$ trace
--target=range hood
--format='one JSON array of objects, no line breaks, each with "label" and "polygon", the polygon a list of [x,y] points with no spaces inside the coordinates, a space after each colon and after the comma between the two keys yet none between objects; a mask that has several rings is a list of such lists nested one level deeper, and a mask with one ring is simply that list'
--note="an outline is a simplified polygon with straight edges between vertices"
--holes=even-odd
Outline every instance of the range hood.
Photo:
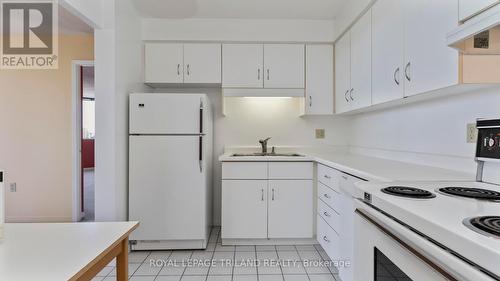
[{"label": "range hood", "polygon": [[476,55],[500,55],[500,4],[496,4],[488,9],[466,21],[454,30],[447,34],[447,45],[457,49],[463,54]]}]

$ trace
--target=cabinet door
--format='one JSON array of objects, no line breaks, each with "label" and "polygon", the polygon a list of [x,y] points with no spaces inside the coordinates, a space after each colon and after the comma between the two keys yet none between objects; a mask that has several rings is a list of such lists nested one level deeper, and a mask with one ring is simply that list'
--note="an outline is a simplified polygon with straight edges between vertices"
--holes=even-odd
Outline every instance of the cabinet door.
[{"label": "cabinet door", "polygon": [[459,21],[463,21],[477,14],[491,6],[500,2],[500,1],[496,0],[459,0]]},{"label": "cabinet door", "polygon": [[231,88],[262,88],[264,75],[263,70],[263,44],[222,44],[222,87]]},{"label": "cabinet door", "polygon": [[405,96],[409,96],[454,85],[458,83],[458,51],[447,46],[446,42],[446,34],[451,30],[457,27],[458,11],[457,0],[442,0],[438,1],[428,0],[409,0],[403,1],[406,24],[405,25],[405,67],[404,72],[406,77],[405,82]]},{"label": "cabinet door", "polygon": [[393,100],[404,98],[403,78],[404,54],[404,23],[402,2],[399,0],[379,0],[372,6],[372,100],[373,104],[377,104]]},{"label": "cabinet door", "polygon": [[306,114],[311,115],[322,115],[333,114],[334,110],[333,105],[334,107],[333,70],[334,66],[333,65],[333,45],[307,45],[306,50]]},{"label": "cabinet door", "polygon": [[355,25],[351,29],[351,69],[351,89],[348,96],[352,103],[351,106],[351,110],[366,107],[371,105],[371,23],[371,10],[364,14]]},{"label": "cabinet door", "polygon": [[348,95],[351,88],[350,84],[350,32],[347,32],[336,42],[335,47],[335,113],[341,113],[349,111],[350,105]]},{"label": "cabinet door", "polygon": [[221,83],[221,44],[184,44],[184,83],[196,83],[219,84]]},{"label": "cabinet door", "polygon": [[250,239],[267,238],[267,200],[268,180],[222,180],[222,229],[221,237],[224,239],[232,239],[245,238]]},{"label": "cabinet door", "polygon": [[183,83],[183,44],[154,43],[145,43],[145,83]]},{"label": "cabinet door", "polygon": [[300,44],[264,44],[264,67],[265,71],[264,88],[304,88],[304,74],[305,68],[304,63],[304,45]]},{"label": "cabinet door", "polygon": [[313,235],[313,191],[312,180],[269,180],[269,192],[268,196],[269,200],[268,223],[268,238],[311,238]]}]

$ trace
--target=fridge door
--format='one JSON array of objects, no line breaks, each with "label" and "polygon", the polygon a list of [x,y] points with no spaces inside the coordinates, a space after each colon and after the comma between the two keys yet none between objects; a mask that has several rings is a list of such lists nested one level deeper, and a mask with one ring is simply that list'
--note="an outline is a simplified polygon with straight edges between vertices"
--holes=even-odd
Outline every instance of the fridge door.
[{"label": "fridge door", "polygon": [[206,96],[203,94],[150,94],[141,93],[130,95],[130,119],[129,126],[130,134],[198,134],[203,133],[203,118]]},{"label": "fridge door", "polygon": [[204,173],[206,169],[200,169],[200,136],[129,136],[129,220],[135,220],[140,221],[140,226],[131,235],[131,240],[174,240],[205,239],[205,214],[206,210],[205,201],[207,189]]}]

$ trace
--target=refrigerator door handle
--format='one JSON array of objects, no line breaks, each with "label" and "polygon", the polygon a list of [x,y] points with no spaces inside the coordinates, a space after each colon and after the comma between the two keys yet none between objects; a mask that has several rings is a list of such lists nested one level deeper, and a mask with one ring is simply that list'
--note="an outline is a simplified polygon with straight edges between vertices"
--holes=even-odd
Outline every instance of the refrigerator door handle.
[{"label": "refrigerator door handle", "polygon": [[203,132],[203,102],[204,101],[200,100],[199,117],[199,133],[202,134]]},{"label": "refrigerator door handle", "polygon": [[202,172],[203,162],[203,136],[200,135],[199,138],[199,165],[200,173]]}]

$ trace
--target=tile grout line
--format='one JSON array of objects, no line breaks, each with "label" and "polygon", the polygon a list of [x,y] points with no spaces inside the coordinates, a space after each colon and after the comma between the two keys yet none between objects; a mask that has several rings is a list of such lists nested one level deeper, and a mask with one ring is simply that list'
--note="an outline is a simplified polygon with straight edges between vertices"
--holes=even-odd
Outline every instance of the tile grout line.
[{"label": "tile grout line", "polygon": [[295,250],[298,256],[299,256],[300,262],[304,269],[304,273],[305,272],[308,279],[309,280],[311,281],[311,279],[305,265],[304,266],[303,260],[295,244],[294,246]]},{"label": "tile grout line", "polygon": [[[207,272],[205,279],[205,281],[207,281],[210,273],[210,271],[212,267],[212,262],[215,254],[218,240],[221,234],[221,230],[219,229],[216,240],[214,250],[213,248],[211,259],[210,265]],[[214,228],[213,227],[211,233],[209,237],[209,242],[212,235],[213,231]]]},{"label": "tile grout line", "polygon": [[284,281],[284,277],[283,270],[281,265],[280,260],[278,253],[278,251],[276,245],[273,246],[277,257],[278,265],[280,269],[282,280]]},{"label": "tile grout line", "polygon": [[[153,280],[154,281],[157,279],[160,273],[164,267],[165,266],[163,262],[162,261],[162,265],[160,269]],[[170,251],[170,253],[166,259],[167,259],[167,263],[168,261],[168,260],[171,256],[173,253],[173,251]],[[151,254],[151,252],[149,256],[148,254],[148,258]]]}]

